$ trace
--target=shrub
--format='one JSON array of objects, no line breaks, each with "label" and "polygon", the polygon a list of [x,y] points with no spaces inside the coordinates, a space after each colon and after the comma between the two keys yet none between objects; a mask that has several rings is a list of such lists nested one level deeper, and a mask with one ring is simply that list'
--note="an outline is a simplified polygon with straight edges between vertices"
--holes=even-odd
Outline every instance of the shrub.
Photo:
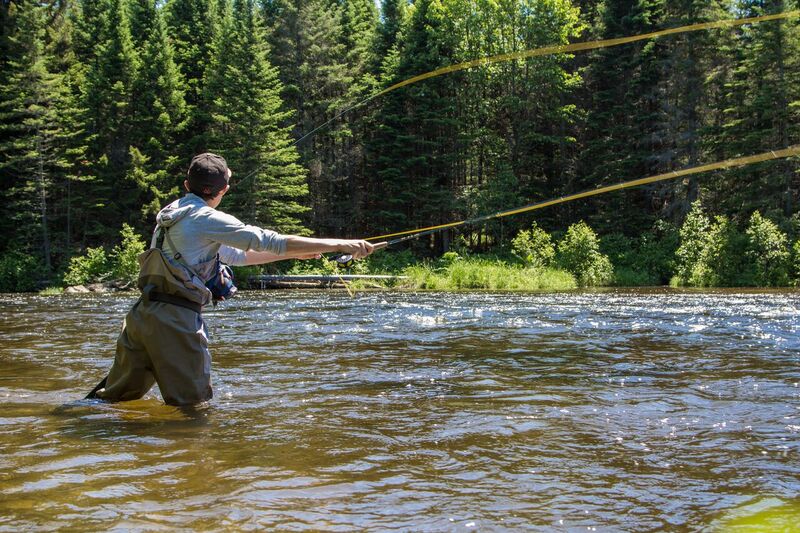
[{"label": "shrub", "polygon": [[86,253],[84,255],[71,258],[68,270],[63,279],[64,283],[69,286],[101,281],[108,279],[111,275],[111,266],[105,251],[101,246],[96,248],[87,248]]},{"label": "shrub", "polygon": [[675,254],[676,262],[675,269],[679,285],[689,284],[693,274],[698,268],[702,268],[699,264],[707,244],[707,235],[710,224],[708,217],[703,212],[701,204],[699,199],[692,204],[691,209],[679,231],[680,244]]},{"label": "shrub", "polygon": [[793,284],[796,286],[800,286],[800,239],[794,243],[792,250],[792,272]]},{"label": "shrub", "polygon": [[704,239],[704,244],[689,274],[688,280],[684,280],[684,284],[701,287],[747,285],[751,277],[744,260],[745,237],[726,216],[717,216],[709,227]]},{"label": "shrub", "polygon": [[614,285],[625,286],[659,285],[668,283],[674,269],[674,260],[675,252],[678,246],[678,231],[672,224],[658,219],[649,231],[644,233],[634,240],[621,233],[614,233],[603,237],[600,241],[600,251],[609,257],[614,268]]},{"label": "shrub", "polygon": [[584,222],[580,222],[569,227],[565,236],[558,244],[558,262],[565,270],[573,274],[580,286],[593,286],[609,283],[613,277],[613,267],[608,257],[600,252],[598,239],[594,231]]},{"label": "shrub", "polygon": [[520,231],[512,241],[512,253],[521,260],[528,266],[535,269],[541,269],[551,266],[555,255],[555,251],[551,237],[546,231],[542,229],[534,222],[530,230],[526,230]]},{"label": "shrub", "polygon": [[787,236],[771,221],[762,217],[757,210],[752,215],[746,232],[748,240],[746,254],[754,270],[754,282],[760,286],[788,286],[789,278],[790,255]]},{"label": "shrub", "polygon": [[634,264],[634,269],[646,272],[649,278],[649,283],[656,284],[664,284],[668,282],[674,270],[675,254],[679,244],[679,237],[678,230],[674,225],[658,219],[651,229],[639,238]]},{"label": "shrub", "polygon": [[114,247],[111,253],[112,273],[114,279],[125,282],[132,282],[136,280],[138,276],[139,270],[138,256],[145,251],[145,244],[139,235],[137,235],[132,227],[124,223],[120,234],[122,238],[122,244]]},{"label": "shrub", "polygon": [[636,255],[635,244],[632,239],[621,233],[613,233],[603,237],[600,241],[600,250],[604,255],[608,256],[614,266],[630,269],[633,269],[636,261]]},{"label": "shrub", "polygon": [[12,251],[4,254],[0,257],[0,292],[27,292],[35,290],[45,276],[45,269],[41,262],[31,255],[23,253],[19,251]]}]

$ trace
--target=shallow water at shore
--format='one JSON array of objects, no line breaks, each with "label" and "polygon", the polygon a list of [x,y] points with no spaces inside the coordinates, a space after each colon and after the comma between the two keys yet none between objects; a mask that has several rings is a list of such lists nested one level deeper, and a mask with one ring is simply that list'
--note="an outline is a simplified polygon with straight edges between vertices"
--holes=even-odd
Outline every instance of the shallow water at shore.
[{"label": "shallow water at shore", "polygon": [[196,410],[183,411],[162,405],[156,389],[140,401],[112,405],[78,401],[108,370],[123,317],[134,297],[0,295],[0,530],[184,528],[188,529],[375,530],[419,531],[548,529],[569,531],[738,530],[789,528],[800,521],[800,292],[702,292],[655,289],[545,294],[491,293],[358,293],[354,299],[342,292],[248,292],[205,315],[212,337],[214,400]]}]

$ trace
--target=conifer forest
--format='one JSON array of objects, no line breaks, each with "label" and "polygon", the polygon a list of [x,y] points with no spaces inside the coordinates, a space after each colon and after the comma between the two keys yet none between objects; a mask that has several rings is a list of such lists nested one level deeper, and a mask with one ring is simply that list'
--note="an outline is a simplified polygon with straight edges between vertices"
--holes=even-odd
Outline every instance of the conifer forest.
[{"label": "conifer forest", "polygon": [[[393,84],[456,63],[548,46],[616,38],[707,22],[800,10],[798,0],[265,0],[0,0],[0,194],[2,198],[0,269],[5,279],[57,279],[87,249],[116,246],[125,227],[148,241],[159,209],[180,195],[190,157],[205,150],[223,154],[233,171],[232,187],[220,208],[251,224],[303,235],[361,238],[462,220],[621,182],[800,144],[800,16],[647,39],[619,46],[498,62],[434,77],[370,98]],[[790,157],[622,190],[475,226],[439,232],[409,243],[403,253],[433,260],[445,254],[512,256],[533,261],[540,247],[530,244],[538,236],[568,237],[568,228],[585,228],[598,236],[599,248],[618,272],[632,272],[630,282],[664,284],[673,276],[694,285],[792,285],[800,276],[800,157]]]}]

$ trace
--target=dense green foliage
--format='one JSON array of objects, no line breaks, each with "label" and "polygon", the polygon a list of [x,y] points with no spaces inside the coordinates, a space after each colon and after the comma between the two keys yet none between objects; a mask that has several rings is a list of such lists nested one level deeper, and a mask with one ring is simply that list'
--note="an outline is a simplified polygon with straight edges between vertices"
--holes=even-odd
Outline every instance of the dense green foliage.
[{"label": "dense green foliage", "polygon": [[122,240],[121,244],[114,246],[110,254],[102,247],[88,248],[85,254],[71,258],[68,270],[64,276],[63,283],[68,286],[107,281],[111,280],[129,284],[136,280],[139,272],[138,256],[145,250],[145,242],[136,234],[131,226],[124,224],[120,234]]},{"label": "dense green foliage", "polygon": [[552,237],[535,223],[530,230],[521,230],[512,241],[512,248],[514,255],[524,262],[528,266],[535,269],[545,268],[551,266],[555,256],[555,248],[552,243]]},{"label": "dense green foliage", "polygon": [[704,287],[713,286],[785,286],[797,281],[797,273],[792,266],[792,251],[789,246],[788,236],[772,221],[765,218],[757,211],[752,214],[744,232],[725,216],[716,216],[712,222],[704,213],[700,202],[695,202],[680,231],[681,242],[676,254],[677,269],[674,284]]},{"label": "dense green foliage", "polygon": [[[798,18],[666,37],[574,55],[561,54],[503,62],[428,79],[349,108],[394,83],[443,66],[493,55],[582,40],[607,39],[683,25],[799,9],[798,0],[381,0],[298,0],[6,0],[0,3],[0,197],[7,213],[0,221],[2,263],[9,288],[34,288],[43,280],[130,277],[136,262],[109,251],[116,245],[133,254],[132,238],[149,233],[157,210],[180,193],[189,158],[201,150],[219,151],[234,170],[233,187],[221,208],[248,222],[291,233],[360,237],[461,220],[613,183],[800,143],[800,22]],[[537,212],[537,226],[525,215],[442,232],[409,243],[408,254],[384,253],[358,268],[395,269],[457,249],[466,262],[478,254],[498,254],[523,271],[569,270],[580,285],[676,284],[698,286],[789,285],[800,279],[800,168],[795,157],[612,193]],[[128,232],[118,246],[118,228]]]},{"label": "dense green foliage", "polygon": [[101,247],[91,248],[86,249],[85,255],[71,257],[69,268],[63,279],[64,283],[70,286],[103,281],[108,279],[111,275],[112,271],[105,249]]},{"label": "dense green foliage", "polygon": [[27,292],[36,290],[45,280],[46,273],[39,262],[34,257],[20,252],[13,251],[5,254],[0,258],[0,292]]},{"label": "dense green foliage", "polygon": [[113,265],[112,274],[115,280],[119,280],[125,282],[132,282],[137,279],[139,271],[139,266],[138,259],[139,255],[145,251],[145,242],[136,234],[131,226],[124,224],[120,234],[122,238],[121,244],[114,247],[110,255],[111,264]]},{"label": "dense green foliage", "polygon": [[608,284],[613,279],[613,267],[609,258],[600,252],[599,240],[595,232],[584,222],[580,222],[569,227],[565,237],[558,243],[557,252],[557,261],[562,268],[574,275],[580,286],[594,286]]}]

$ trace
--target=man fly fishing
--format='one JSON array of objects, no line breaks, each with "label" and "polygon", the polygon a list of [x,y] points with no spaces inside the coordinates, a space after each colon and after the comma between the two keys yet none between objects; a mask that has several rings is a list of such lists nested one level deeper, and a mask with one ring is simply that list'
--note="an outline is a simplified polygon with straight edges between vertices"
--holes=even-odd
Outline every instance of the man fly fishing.
[{"label": "man fly fishing", "polygon": [[211,358],[208,348],[208,334],[202,315],[202,307],[234,295],[236,291],[228,265],[255,265],[286,259],[306,259],[320,257],[320,253],[341,252],[358,259],[370,255],[376,247],[365,240],[322,239],[280,234],[274,231],[244,224],[236,218],[216,209],[230,188],[229,181],[232,174],[224,158],[212,153],[202,153],[192,158],[184,184],[187,194],[159,211],[150,248],[139,257],[141,270],[138,280],[141,296],[126,316],[117,342],[115,359],[108,375],[86,396],[112,402],[139,399],[157,382],[166,404],[180,406],[193,405],[212,399],[210,372]]}]

